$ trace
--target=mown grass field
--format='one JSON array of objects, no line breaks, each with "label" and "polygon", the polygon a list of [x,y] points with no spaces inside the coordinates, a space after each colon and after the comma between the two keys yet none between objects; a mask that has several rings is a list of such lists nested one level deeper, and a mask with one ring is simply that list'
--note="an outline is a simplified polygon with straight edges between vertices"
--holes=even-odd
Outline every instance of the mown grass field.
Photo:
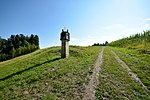
[{"label": "mown grass field", "polygon": [[132,79],[130,75],[128,73],[127,69],[123,68],[117,61],[111,51],[111,50],[115,51],[118,56],[128,65],[133,72],[137,74],[137,78],[138,76],[144,84],[144,85],[148,87],[149,90],[150,86],[150,77],[148,73],[150,73],[150,63],[149,61],[150,55],[146,54],[139,54],[139,52],[132,50],[117,48],[108,47],[106,48],[105,49],[103,59],[103,63],[101,67],[99,80],[100,82],[99,86],[97,89],[96,95],[97,99],[109,99],[120,100],[124,99],[134,100],[149,100],[150,98],[148,95],[150,95],[150,93],[144,90],[140,83]]},{"label": "mown grass field", "polygon": [[24,56],[18,57],[8,61],[2,62],[0,64],[0,100],[6,99],[19,99],[21,100],[26,99],[28,100],[33,99],[54,100],[61,99],[59,100],[66,99],[80,99],[83,97],[84,93],[84,89],[89,80],[89,75],[91,75],[94,63],[98,53],[100,49],[100,47],[70,47],[70,56],[69,58],[61,59],[60,56],[60,47],[52,47],[50,48],[38,50],[30,54]]},{"label": "mown grass field", "polygon": [[[85,93],[85,88],[90,80],[90,76],[93,72],[93,66],[97,57],[99,53],[103,48],[98,46],[96,47],[86,47],[70,46],[70,58],[60,59],[60,47],[53,47],[45,49],[38,50],[32,53],[6,61],[0,63],[0,100],[9,100],[13,99],[22,100],[24,99],[29,100],[35,99],[50,100],[82,100]],[[141,53],[135,50],[131,50],[123,48],[105,47],[102,61],[102,65],[100,66],[99,79],[99,85],[96,91],[96,96],[98,100],[106,99],[131,100],[149,100],[150,98],[148,95],[150,95],[150,93],[144,90],[140,83],[132,79],[127,70],[120,65],[115,58],[115,57],[111,51],[113,50],[119,57],[119,58],[125,62],[134,73],[136,73],[139,78],[146,87],[150,90],[150,55]]]}]

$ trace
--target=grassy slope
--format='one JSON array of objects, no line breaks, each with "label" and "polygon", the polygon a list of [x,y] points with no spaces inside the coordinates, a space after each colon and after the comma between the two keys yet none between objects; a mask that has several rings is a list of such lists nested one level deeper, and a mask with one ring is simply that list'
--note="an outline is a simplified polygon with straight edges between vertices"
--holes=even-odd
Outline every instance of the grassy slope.
[{"label": "grassy slope", "polygon": [[[98,86],[96,94],[97,98],[98,99],[117,99],[131,99],[129,100],[137,99],[141,99],[145,100],[148,99],[148,98],[145,91],[143,89],[141,85],[137,82],[133,80],[132,79],[128,74],[127,70],[122,67],[121,66],[114,57],[115,56],[111,53],[110,49],[106,48],[105,47],[103,62],[102,66],[101,67],[99,80],[100,82],[99,88]],[[133,61],[130,57],[129,59],[125,56],[124,55],[124,59],[130,60]],[[143,74],[144,76],[145,70],[141,69],[140,69],[138,70],[144,73]],[[114,49],[117,54],[120,52],[116,51],[118,49]],[[130,67],[136,68],[137,66],[134,65]],[[146,72],[146,73],[149,72],[148,68]],[[144,63],[139,62],[139,64],[143,64]],[[124,50],[123,54],[125,54],[124,52],[127,50]],[[145,63],[145,64],[149,64],[149,62]],[[148,60],[148,58],[144,58],[147,60]],[[142,68],[147,68],[146,66]],[[149,78],[149,75],[146,77]],[[139,60],[141,59],[135,58]],[[150,79],[146,79],[147,81]],[[129,64],[128,62],[125,63]],[[120,58],[120,55],[119,56]]]},{"label": "grassy slope", "polygon": [[93,65],[94,62],[99,51],[100,47],[71,47],[70,50],[70,55],[72,55],[68,58],[62,59],[60,57],[60,47],[53,47],[46,49],[38,50],[30,54],[24,56],[18,57],[8,61],[4,62],[0,62],[0,99],[32,99],[53,99],[51,100],[58,99],[80,99],[82,98],[84,94],[83,93],[85,86],[89,80],[88,76],[92,73]]},{"label": "grassy slope", "polygon": [[118,55],[130,68],[134,73],[136,73],[141,80],[144,84],[144,85],[148,87],[149,91],[150,89],[150,73],[149,75],[150,71],[150,55],[148,54],[144,54],[137,52],[139,51],[126,49],[120,48],[113,48]]},{"label": "grassy slope", "polygon": [[126,38],[124,38],[114,41],[108,44],[115,47],[122,47],[130,49],[133,49],[138,51],[142,53],[149,54],[150,54],[150,30],[146,30],[148,31],[144,31],[143,33],[139,33]]},{"label": "grassy slope", "polygon": [[150,54],[150,42],[140,42],[142,43],[137,43],[128,45],[126,48],[129,49],[136,50],[140,52],[141,53]]},{"label": "grassy slope", "polygon": [[[0,62],[0,100],[3,99],[44,99],[52,100],[59,99],[82,99],[84,93],[85,86],[89,80],[89,76],[92,72],[93,64],[100,49],[100,47],[70,47],[70,57],[65,59],[60,59],[60,47],[53,47],[51,48],[38,50],[30,54],[12,59],[4,62]],[[150,69],[149,68],[150,64],[149,62],[150,54],[141,54],[135,50],[130,50],[122,48],[111,48],[106,47],[104,51],[103,66],[102,64],[100,74],[99,81],[100,79],[100,84],[97,90],[96,95],[98,99],[106,98],[111,99],[148,99],[145,92],[142,88],[139,83],[132,80],[128,73],[126,69],[122,68],[119,64],[115,59],[113,54],[110,51],[110,49],[113,49],[116,53],[130,68],[134,73],[136,73],[143,83],[150,89],[150,78],[149,74]]]}]

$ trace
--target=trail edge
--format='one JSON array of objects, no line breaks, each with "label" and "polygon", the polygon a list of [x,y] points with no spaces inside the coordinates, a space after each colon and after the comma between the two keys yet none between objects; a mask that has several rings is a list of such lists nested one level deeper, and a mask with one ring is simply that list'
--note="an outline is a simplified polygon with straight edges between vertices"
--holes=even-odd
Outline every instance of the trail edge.
[{"label": "trail edge", "polygon": [[99,76],[100,66],[102,65],[102,61],[103,55],[104,47],[103,47],[96,60],[94,65],[93,74],[91,76],[89,83],[85,88],[85,94],[83,98],[83,100],[95,100],[95,96],[96,88],[99,84]]}]

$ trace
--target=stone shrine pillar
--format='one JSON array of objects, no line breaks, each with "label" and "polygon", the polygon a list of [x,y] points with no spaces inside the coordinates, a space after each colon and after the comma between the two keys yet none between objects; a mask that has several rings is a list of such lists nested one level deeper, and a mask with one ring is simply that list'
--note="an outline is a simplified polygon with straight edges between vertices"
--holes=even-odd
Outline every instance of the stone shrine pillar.
[{"label": "stone shrine pillar", "polygon": [[70,37],[70,33],[69,33],[67,28],[67,31],[66,31],[62,29],[61,36],[60,35],[61,45],[61,58],[65,58],[69,57],[69,45]]}]

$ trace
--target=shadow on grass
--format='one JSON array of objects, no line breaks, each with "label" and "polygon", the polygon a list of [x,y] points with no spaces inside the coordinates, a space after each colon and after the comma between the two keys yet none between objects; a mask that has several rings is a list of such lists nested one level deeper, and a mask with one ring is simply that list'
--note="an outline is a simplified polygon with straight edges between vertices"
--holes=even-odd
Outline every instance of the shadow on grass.
[{"label": "shadow on grass", "polygon": [[54,58],[54,59],[41,63],[42,64],[37,64],[33,66],[23,70],[13,73],[12,74],[0,79],[0,81],[3,81],[14,76],[14,75],[18,75],[33,68],[35,68],[44,64],[49,63],[60,59],[62,58]]}]

